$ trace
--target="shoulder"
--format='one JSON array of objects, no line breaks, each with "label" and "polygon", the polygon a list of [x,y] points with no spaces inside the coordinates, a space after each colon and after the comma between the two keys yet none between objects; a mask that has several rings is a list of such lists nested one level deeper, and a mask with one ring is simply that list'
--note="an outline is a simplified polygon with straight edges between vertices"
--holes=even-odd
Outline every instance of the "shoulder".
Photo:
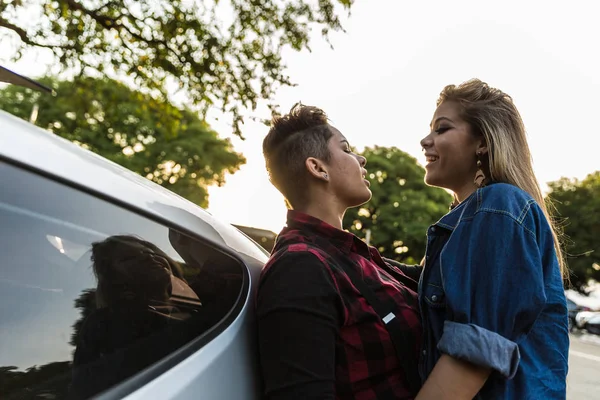
[{"label": "shoulder", "polygon": [[476,195],[476,199],[478,206],[478,210],[484,210],[489,209],[493,210],[510,211],[516,208],[516,209],[520,210],[531,205],[535,201],[530,194],[519,188],[513,185],[505,183],[496,183],[477,190]]},{"label": "shoulder", "polygon": [[326,260],[321,250],[304,245],[292,245],[283,247],[271,257],[261,273],[257,291],[256,307],[259,317],[268,314],[274,310],[287,309],[293,309],[328,310],[336,312],[344,313],[343,303],[336,278],[332,271],[331,266]]},{"label": "shoulder", "polygon": [[321,249],[306,243],[294,243],[276,248],[261,273],[260,284],[259,288],[264,285],[266,281],[288,282],[294,285],[310,285],[312,281],[316,284],[327,282],[327,284],[333,283],[332,264],[327,254]]},{"label": "shoulder", "polygon": [[472,197],[462,220],[466,224],[459,224],[464,229],[471,230],[475,229],[477,234],[482,230],[486,231],[490,229],[512,235],[517,233],[528,234],[535,238],[551,232],[550,225],[542,209],[535,199],[527,192],[513,185],[504,183],[496,183],[477,190]]},{"label": "shoulder", "polygon": [[329,267],[330,262],[330,258],[324,250],[312,243],[306,242],[296,242],[294,243],[286,243],[285,245],[277,246],[273,249],[272,253],[268,261],[263,270],[263,273],[275,267],[290,265],[295,265],[301,262],[311,265],[316,265]]},{"label": "shoulder", "polygon": [[529,219],[540,214],[541,210],[535,199],[527,192],[513,185],[505,183],[496,183],[480,189],[478,189],[473,200],[473,206],[474,214],[486,214],[503,215],[513,220],[521,225],[530,223]]}]

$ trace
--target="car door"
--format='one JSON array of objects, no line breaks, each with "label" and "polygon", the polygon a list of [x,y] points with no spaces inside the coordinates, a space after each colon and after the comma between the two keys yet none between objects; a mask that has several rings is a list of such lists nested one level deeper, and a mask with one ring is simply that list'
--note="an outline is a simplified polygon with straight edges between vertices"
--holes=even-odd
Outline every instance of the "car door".
[{"label": "car door", "polygon": [[262,264],[257,260],[206,240],[200,231],[185,230],[175,223],[144,214],[133,208],[35,171],[0,160],[2,187],[0,194],[0,393],[3,399],[53,398],[57,399],[116,398],[154,398],[259,399],[260,385],[256,365],[250,285],[249,264],[255,272]]}]

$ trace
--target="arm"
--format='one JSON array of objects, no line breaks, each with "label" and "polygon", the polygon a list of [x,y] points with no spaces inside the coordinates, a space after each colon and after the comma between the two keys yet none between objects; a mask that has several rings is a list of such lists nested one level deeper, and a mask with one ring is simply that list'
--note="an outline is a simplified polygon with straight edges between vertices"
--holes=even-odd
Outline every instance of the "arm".
[{"label": "arm", "polygon": [[472,399],[479,391],[484,384],[491,373],[491,369],[477,366],[473,364],[443,354],[437,363],[415,400],[468,400]]},{"label": "arm", "polygon": [[421,264],[417,265],[410,265],[404,264],[392,259],[384,258],[383,259],[385,262],[394,266],[401,270],[405,275],[418,282],[421,274],[423,270],[425,258],[421,261]]},{"label": "arm", "polygon": [[516,373],[520,359],[518,344],[529,332],[543,308],[546,300],[545,294],[542,262],[537,241],[533,234],[507,214],[481,212],[471,221],[465,222],[457,227],[441,256],[444,289],[446,294],[447,314],[443,334],[438,344],[438,350],[443,354],[425,383],[417,399],[472,399],[483,386],[491,373],[499,374],[506,379],[511,379]]},{"label": "arm", "polygon": [[260,362],[265,385],[266,399],[273,400],[314,399],[333,400],[335,396],[335,345],[338,332],[343,320],[342,304],[332,278],[329,274],[327,267],[315,256],[307,252],[287,253],[270,267],[263,276],[258,290],[257,309]]}]

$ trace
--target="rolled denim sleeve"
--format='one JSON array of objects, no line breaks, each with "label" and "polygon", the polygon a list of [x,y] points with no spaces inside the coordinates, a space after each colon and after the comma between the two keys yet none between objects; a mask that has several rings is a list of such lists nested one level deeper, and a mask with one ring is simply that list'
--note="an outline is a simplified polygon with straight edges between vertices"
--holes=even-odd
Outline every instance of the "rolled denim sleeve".
[{"label": "rolled denim sleeve", "polygon": [[453,357],[495,370],[509,380],[515,375],[520,361],[519,344],[526,336],[542,311],[546,301],[542,261],[535,231],[523,225],[522,221],[506,213],[488,211],[476,213],[473,218],[458,225],[441,256],[441,264],[447,308],[447,318],[438,347],[440,351]]},{"label": "rolled denim sleeve", "polygon": [[[473,324],[463,324],[445,320],[443,336],[438,344],[438,348],[441,352],[476,365],[486,366],[497,371],[506,378],[511,379],[516,373],[520,359],[519,349],[517,344],[494,332],[489,331]],[[465,348],[465,343],[470,344]]]}]

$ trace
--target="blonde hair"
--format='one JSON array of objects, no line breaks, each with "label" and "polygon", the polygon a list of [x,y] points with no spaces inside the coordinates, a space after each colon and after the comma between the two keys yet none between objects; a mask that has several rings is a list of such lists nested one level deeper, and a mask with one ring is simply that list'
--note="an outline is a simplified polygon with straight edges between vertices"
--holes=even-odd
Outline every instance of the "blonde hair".
[{"label": "blonde hair", "polygon": [[527,140],[525,128],[520,114],[510,96],[498,89],[492,87],[478,79],[472,79],[458,85],[448,85],[441,92],[437,102],[438,107],[442,102],[454,102],[459,105],[461,118],[469,124],[474,134],[483,136],[487,145],[488,177],[491,181],[508,183],[518,187],[531,195],[536,201],[542,210],[550,225],[554,241],[555,249],[563,278],[568,279],[568,272],[559,237],[559,230],[557,225],[548,210],[550,203],[546,204],[538,181],[534,174],[531,155]]}]

